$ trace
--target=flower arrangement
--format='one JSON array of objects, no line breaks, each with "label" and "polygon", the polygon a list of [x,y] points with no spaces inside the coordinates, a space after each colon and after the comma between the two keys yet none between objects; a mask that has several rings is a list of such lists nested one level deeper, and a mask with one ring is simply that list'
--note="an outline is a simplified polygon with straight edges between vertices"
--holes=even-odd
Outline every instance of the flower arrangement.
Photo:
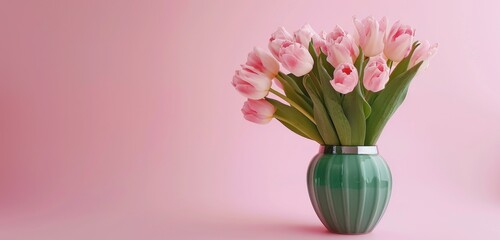
[{"label": "flower arrangement", "polygon": [[[292,131],[301,136],[315,141],[322,145],[333,145],[352,146],[375,145],[386,123],[405,99],[411,81],[418,72],[427,68],[429,59],[437,52],[437,44],[430,45],[428,41],[414,41],[415,29],[398,21],[388,30],[386,17],[376,21],[372,16],[361,20],[354,17],[355,32],[352,36],[337,25],[329,34],[323,31],[318,34],[307,24],[292,35],[281,27],[271,35],[268,45],[271,55],[260,48],[256,48],[248,54],[247,62],[234,75],[232,83],[236,90],[248,99],[244,104],[242,110],[245,120],[264,125],[275,118]],[[268,96],[270,92],[282,100],[279,101]],[[272,88],[273,81],[278,90]],[[279,65],[288,72],[282,72]]]}]

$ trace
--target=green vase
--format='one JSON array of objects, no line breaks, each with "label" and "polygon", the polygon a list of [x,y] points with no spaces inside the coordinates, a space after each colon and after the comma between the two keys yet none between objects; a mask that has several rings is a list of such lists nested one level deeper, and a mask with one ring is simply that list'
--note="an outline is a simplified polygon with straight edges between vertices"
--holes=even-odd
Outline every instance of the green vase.
[{"label": "green vase", "polygon": [[363,234],[371,232],[377,224],[384,213],[390,198],[392,183],[392,179],[390,169],[382,157],[378,153],[376,146],[321,146],[319,152],[310,163],[307,176],[307,181],[310,198],[315,211],[324,226],[331,232],[341,234]]}]

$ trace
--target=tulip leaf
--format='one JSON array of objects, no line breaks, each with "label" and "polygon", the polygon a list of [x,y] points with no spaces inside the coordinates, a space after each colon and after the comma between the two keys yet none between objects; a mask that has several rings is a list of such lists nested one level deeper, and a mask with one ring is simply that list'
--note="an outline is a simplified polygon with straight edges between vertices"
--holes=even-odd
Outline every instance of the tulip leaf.
[{"label": "tulip leaf", "polygon": [[317,59],[318,55],[314,47],[314,44],[312,39],[311,39],[308,45],[308,50],[311,55],[315,61]]},{"label": "tulip leaf", "polygon": [[320,97],[322,97],[321,85],[318,76],[318,55],[317,55],[314,47],[313,40],[311,40],[309,44],[309,49],[308,47],[309,52],[312,57],[314,61],[312,70],[309,73],[310,76],[312,80],[312,82],[314,86],[318,91]]},{"label": "tulip leaf", "polygon": [[399,75],[390,81],[393,84],[387,84],[384,90],[379,93],[372,105],[373,110],[371,115],[367,120],[365,145],[375,145],[383,129],[388,121],[405,99],[411,81],[416,74],[422,63],[422,61],[407,71]]},{"label": "tulip leaf", "polygon": [[359,54],[354,64],[358,71],[359,79],[359,83],[357,87],[359,87],[359,90],[361,94],[361,98],[363,102],[363,109],[365,117],[365,120],[370,116],[371,112],[371,107],[367,100],[364,96],[364,94],[367,90],[365,88],[363,84],[364,72],[366,66],[368,62],[369,61],[365,61],[364,55],[361,48],[359,48]]},{"label": "tulip leaf", "polygon": [[329,115],[328,115],[324,105],[316,89],[315,88],[309,75],[305,75],[303,79],[304,85],[313,102],[313,108],[314,118],[316,122],[319,131],[326,145],[339,145],[340,142],[337,136],[336,132]]},{"label": "tulip leaf", "polygon": [[296,103],[301,107],[310,115],[312,115],[313,111],[312,107],[312,103],[309,97],[306,96],[297,91],[297,88],[293,87],[290,83],[295,81],[293,79],[289,79],[287,75],[283,74],[280,73],[277,77],[277,78],[283,86],[284,90],[286,96]]},{"label": "tulip leaf", "polygon": [[326,71],[328,73],[332,73],[333,76],[334,68],[327,60],[327,55],[325,55],[325,54],[321,52],[320,56],[319,57],[320,62],[321,60],[322,65]]},{"label": "tulip leaf", "polygon": [[332,78],[327,71],[323,66],[323,61],[320,59],[318,66],[319,73],[321,81],[321,91],[323,91],[323,96],[324,104],[332,121],[338,137],[340,141],[341,145],[349,145],[351,141],[351,126],[341,105],[341,101],[340,94],[333,89],[330,82]]},{"label": "tulip leaf", "polygon": [[319,133],[316,125],[296,109],[292,107],[282,103],[274,99],[266,98],[276,109],[274,116],[276,118],[286,127],[299,135],[315,141],[321,144],[325,144]]},{"label": "tulip leaf", "polygon": [[318,74],[317,64],[318,60],[318,56],[314,47],[313,41],[311,38],[311,42],[310,40],[308,48],[310,54],[314,61],[313,67],[310,74],[312,73],[313,74],[317,76]]},{"label": "tulip leaf", "polygon": [[365,136],[366,132],[366,118],[364,105],[364,101],[361,92],[360,85],[359,82],[352,92],[346,94],[342,102],[343,109],[351,127],[351,141],[345,145],[352,145],[359,146],[364,145]]},{"label": "tulip leaf", "polygon": [[[307,95],[305,96],[309,97],[306,90],[303,85],[303,77],[298,77],[290,73],[290,74],[285,75],[289,78],[289,81],[294,81],[296,86],[300,89],[302,94]],[[284,75],[283,78],[285,78]]]},{"label": "tulip leaf", "polygon": [[283,120],[280,120],[278,117],[277,120],[290,130],[295,133],[298,134],[298,135],[308,139],[312,140],[314,139],[311,139],[308,135],[304,133],[300,130],[287,122]]},{"label": "tulip leaf", "polygon": [[[316,91],[316,92],[320,98],[323,98],[323,93],[320,80],[314,74],[310,73],[309,77],[310,77],[314,88]],[[305,87],[305,84],[304,85]]]},{"label": "tulip leaf", "polygon": [[332,87],[330,82],[333,78],[333,71],[331,76],[324,66],[324,63],[322,59],[319,59],[318,64],[318,69],[321,87],[321,88],[325,94],[326,95],[331,95],[332,98],[339,102],[340,102],[340,93],[339,93]]},{"label": "tulip leaf", "polygon": [[[371,108],[365,100],[362,94],[361,89],[361,80],[358,80],[358,84],[356,86],[353,91],[345,95],[342,104],[343,109],[351,127],[351,142],[347,145],[364,145],[366,130],[366,115],[370,114]],[[363,63],[364,57],[361,51],[354,65],[358,69],[358,75],[360,79],[362,79],[363,73]]]},{"label": "tulip leaf", "polygon": [[[300,95],[305,95],[305,91],[303,91],[301,87],[300,88],[295,79],[299,79],[301,77],[297,77],[292,74],[288,75],[285,74],[279,71],[277,79],[281,82],[280,78],[286,81],[287,83],[291,88],[292,89]],[[290,76],[294,76],[294,78],[293,78]]]},{"label": "tulip leaf", "polygon": [[328,82],[333,79],[333,70],[331,76],[330,74],[326,68],[324,66],[325,63],[324,60],[320,59],[318,61],[318,74],[322,82]]}]

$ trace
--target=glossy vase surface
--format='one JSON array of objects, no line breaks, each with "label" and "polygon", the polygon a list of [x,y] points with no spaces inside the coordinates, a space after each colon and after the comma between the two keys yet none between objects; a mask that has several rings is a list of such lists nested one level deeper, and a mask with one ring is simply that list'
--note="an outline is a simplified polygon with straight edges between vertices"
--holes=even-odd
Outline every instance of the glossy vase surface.
[{"label": "glossy vase surface", "polygon": [[307,177],[307,183],[310,198],[315,211],[323,225],[331,232],[341,234],[363,234],[371,232],[380,220],[384,213],[390,199],[392,184],[391,172],[385,161],[379,154],[376,146],[321,146],[319,152],[312,160],[309,166]]}]

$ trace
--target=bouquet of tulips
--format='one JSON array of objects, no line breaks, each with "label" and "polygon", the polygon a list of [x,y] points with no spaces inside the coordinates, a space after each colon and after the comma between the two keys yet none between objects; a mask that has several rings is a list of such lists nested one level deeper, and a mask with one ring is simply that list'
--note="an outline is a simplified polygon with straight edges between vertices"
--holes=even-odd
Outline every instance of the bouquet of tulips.
[{"label": "bouquet of tulips", "polygon": [[[323,145],[339,145],[350,146],[375,145],[386,123],[406,97],[410,82],[419,71],[426,68],[429,60],[437,50],[437,44],[432,45],[425,41],[414,41],[415,29],[398,21],[388,30],[386,17],[376,21],[372,16],[361,20],[354,17],[355,30],[353,37],[337,25],[332,32],[317,33],[307,24],[292,35],[282,27],[272,34],[268,45],[271,55],[260,48],[255,48],[248,56],[247,61],[234,75],[232,83],[236,90],[248,99],[242,109],[245,119],[255,123],[264,124],[275,118],[292,131],[301,136],[315,141]],[[269,92],[282,100],[279,101],[268,96]],[[272,88],[274,82],[278,90]],[[282,73],[281,67],[287,71]]]}]

